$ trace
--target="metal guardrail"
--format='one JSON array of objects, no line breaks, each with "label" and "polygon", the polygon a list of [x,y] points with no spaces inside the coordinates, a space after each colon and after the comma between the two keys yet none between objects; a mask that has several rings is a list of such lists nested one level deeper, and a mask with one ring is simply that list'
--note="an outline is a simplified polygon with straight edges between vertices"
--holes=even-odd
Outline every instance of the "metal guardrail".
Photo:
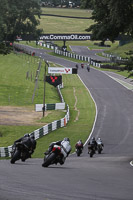
[{"label": "metal guardrail", "polygon": [[[53,122],[48,124],[44,126],[39,129],[36,130],[29,134],[33,134],[36,140],[44,136],[57,129],[63,127],[65,127],[68,122],[70,118],[69,106],[67,104],[67,110],[64,118],[63,118],[59,120],[53,121]],[[10,153],[12,149],[12,144],[11,146],[5,147],[0,147],[0,157],[11,157],[11,153]],[[62,95],[60,89],[61,86],[58,86],[58,89],[62,99],[62,103],[63,102],[65,103]]]}]

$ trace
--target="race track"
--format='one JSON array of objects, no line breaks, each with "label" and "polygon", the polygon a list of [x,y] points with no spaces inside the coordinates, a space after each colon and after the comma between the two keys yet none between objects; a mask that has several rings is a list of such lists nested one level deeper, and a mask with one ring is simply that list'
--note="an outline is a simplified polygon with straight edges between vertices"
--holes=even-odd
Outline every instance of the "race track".
[{"label": "race track", "polygon": [[[94,129],[92,134],[97,137],[100,136],[105,144],[104,152],[100,155],[96,154],[93,158],[89,158],[86,147],[81,157],[78,157],[74,154],[68,157],[64,166],[56,165],[46,168],[42,168],[42,159],[30,159],[23,163],[19,160],[15,165],[11,165],[9,160],[0,160],[0,200],[133,200],[133,191],[132,187],[133,177],[132,172],[133,168],[129,164],[133,157],[133,92],[127,89],[112,79],[106,74],[100,71],[91,68],[90,73],[85,69],[79,68],[78,73],[79,77],[84,83],[90,92],[96,103],[97,107],[97,118]],[[58,63],[66,67],[75,67],[75,63],[62,59],[48,55],[44,50],[41,55],[42,50],[37,50],[38,54],[44,59]]]}]

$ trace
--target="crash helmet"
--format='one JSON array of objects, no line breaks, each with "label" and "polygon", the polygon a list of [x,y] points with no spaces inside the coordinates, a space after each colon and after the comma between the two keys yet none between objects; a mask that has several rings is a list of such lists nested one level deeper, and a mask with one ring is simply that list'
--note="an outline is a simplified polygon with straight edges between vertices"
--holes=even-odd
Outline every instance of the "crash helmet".
[{"label": "crash helmet", "polygon": [[27,132],[24,136],[25,137],[29,137],[30,136]]},{"label": "crash helmet", "polygon": [[101,141],[102,141],[100,137],[96,140]]},{"label": "crash helmet", "polygon": [[31,133],[30,138],[35,139],[35,137],[33,133],[32,135]]},{"label": "crash helmet", "polygon": [[95,137],[92,137],[91,140],[95,141]]},{"label": "crash helmet", "polygon": [[70,139],[66,137],[67,138],[62,139],[65,141],[71,142],[70,141]]},{"label": "crash helmet", "polygon": [[81,144],[82,142],[81,138],[78,142],[78,144]]}]

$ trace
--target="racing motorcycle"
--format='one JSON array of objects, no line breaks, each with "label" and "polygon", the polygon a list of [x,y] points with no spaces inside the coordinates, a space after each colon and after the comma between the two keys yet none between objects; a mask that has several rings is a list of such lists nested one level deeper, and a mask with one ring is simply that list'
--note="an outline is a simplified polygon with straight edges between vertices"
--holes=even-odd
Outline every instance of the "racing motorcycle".
[{"label": "racing motorcycle", "polygon": [[92,156],[94,155],[96,150],[95,151],[95,146],[93,145],[89,145],[88,148],[88,155],[89,153],[90,157],[94,157]]},{"label": "racing motorcycle", "polygon": [[10,160],[11,164],[14,164],[17,160],[21,159],[23,162],[29,157],[31,157],[29,151],[29,149],[21,142],[17,142],[19,143],[15,143],[17,144],[12,146],[11,157],[11,162]]},{"label": "racing motorcycle", "polygon": [[76,147],[76,152],[77,156],[80,156],[82,153],[82,149],[83,149],[79,143]]},{"label": "racing motorcycle", "polygon": [[98,154],[102,154],[101,153],[103,149],[103,147],[102,143],[98,142],[97,143],[97,148]]},{"label": "racing motorcycle", "polygon": [[54,145],[51,152],[46,155],[45,154],[43,165],[42,163],[42,167],[48,167],[50,165],[60,163],[61,165],[65,163],[61,160],[67,156],[67,154],[63,148],[63,147],[58,145]]}]

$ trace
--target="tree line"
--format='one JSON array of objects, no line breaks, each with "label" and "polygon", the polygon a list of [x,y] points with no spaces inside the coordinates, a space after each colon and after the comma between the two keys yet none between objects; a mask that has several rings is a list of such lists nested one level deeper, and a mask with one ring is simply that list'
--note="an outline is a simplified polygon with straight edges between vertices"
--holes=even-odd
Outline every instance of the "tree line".
[{"label": "tree line", "polygon": [[[94,24],[92,25],[88,28],[85,30],[92,33],[92,40],[101,40],[103,45],[108,38],[111,42],[114,42],[116,38],[120,38],[123,40],[132,40],[133,38],[133,0],[85,0],[81,0],[81,7],[85,9],[92,9],[92,19],[94,20]],[[126,66],[127,66],[128,71],[132,71],[133,69],[133,51],[130,51],[125,54],[129,55],[129,58]]]},{"label": "tree line", "polygon": [[[80,8],[87,9],[92,9],[92,19],[94,20],[94,24],[87,28],[86,31],[91,32],[93,40],[101,40],[104,44],[104,41],[108,39],[113,42],[119,35],[124,34],[128,35],[133,38],[133,0],[76,0],[72,0],[71,2],[75,3],[77,2],[80,6]],[[14,39],[17,35],[26,34],[31,34],[37,37],[43,30],[36,28],[39,24],[39,20],[41,12],[41,5],[40,0],[28,0],[30,1],[25,0],[19,1],[21,0],[0,0],[0,43],[1,49],[0,47],[0,52],[4,50],[3,45],[5,45],[4,41],[14,41]],[[46,0],[47,2],[51,2],[55,4],[70,2],[67,0]]]},{"label": "tree line", "polygon": [[63,7],[75,7],[80,6],[80,0],[41,0],[41,5],[45,7],[45,6],[48,7],[60,7],[58,6]]},{"label": "tree line", "polygon": [[31,34],[35,36],[33,37],[38,37],[42,31],[41,29],[37,29],[37,27],[39,24],[39,20],[41,12],[40,3],[40,1],[38,0],[29,0],[31,1],[23,0],[0,0],[0,53],[5,54],[7,54],[9,51],[8,43],[11,42],[13,42],[15,40],[16,36],[20,36],[22,34]]},{"label": "tree line", "polygon": [[92,39],[98,40],[102,40],[103,42],[107,39],[108,39],[113,42],[120,34],[125,34],[131,36],[133,39],[133,0],[85,0],[81,0],[81,7],[85,9],[91,8],[93,10],[92,13],[92,19],[93,19],[95,23],[85,30],[89,32],[91,31],[92,33]]}]

